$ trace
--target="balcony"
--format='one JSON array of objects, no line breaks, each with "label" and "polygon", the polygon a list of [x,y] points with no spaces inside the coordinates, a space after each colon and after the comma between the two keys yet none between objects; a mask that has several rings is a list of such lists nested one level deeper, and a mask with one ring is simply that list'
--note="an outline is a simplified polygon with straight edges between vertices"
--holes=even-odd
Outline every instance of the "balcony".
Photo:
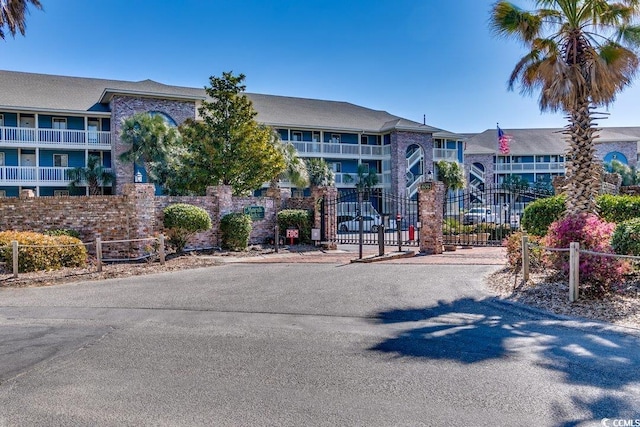
[{"label": "balcony", "polygon": [[458,162],[458,150],[454,149],[450,149],[434,148],[433,151],[433,162],[444,160],[450,162]]},{"label": "balcony", "polygon": [[69,172],[75,168],[61,167],[33,167],[11,166],[0,166],[0,186],[68,186],[72,180],[69,177]]},{"label": "balcony", "polygon": [[565,162],[529,162],[527,163],[513,163],[495,164],[494,169],[495,173],[508,173],[512,172],[519,173],[532,173],[565,172]]},{"label": "balcony", "polygon": [[0,127],[0,146],[33,147],[77,148],[100,149],[111,149],[111,133],[107,131],[54,129],[30,128],[10,127]]},{"label": "balcony", "polygon": [[354,144],[321,142],[299,141],[289,141],[297,150],[301,157],[332,157],[336,158],[345,157],[351,159],[355,157],[367,157],[378,158],[385,157],[390,155],[390,145],[378,146]]}]

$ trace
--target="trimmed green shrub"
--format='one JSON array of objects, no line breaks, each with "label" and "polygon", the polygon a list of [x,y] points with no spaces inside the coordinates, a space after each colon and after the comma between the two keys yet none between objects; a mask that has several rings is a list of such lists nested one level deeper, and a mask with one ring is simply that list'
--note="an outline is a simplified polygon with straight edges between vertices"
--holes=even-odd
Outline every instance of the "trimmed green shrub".
[{"label": "trimmed green shrub", "polygon": [[612,246],[614,251],[618,254],[640,256],[640,217],[628,220],[618,224],[617,225],[614,231],[612,239]]},{"label": "trimmed green shrub", "polygon": [[210,216],[205,210],[199,207],[187,204],[179,203],[168,206],[163,210],[164,216],[164,226],[167,231],[169,242],[175,247],[177,252],[182,252],[191,237],[197,233],[211,229],[212,225]]},{"label": "trimmed green shrub", "polygon": [[[609,254],[614,253],[611,244],[611,240],[616,224],[604,221],[594,214],[579,214],[567,216],[551,225],[547,235],[542,241],[543,245],[552,248],[565,249],[569,248],[571,242],[580,242],[580,249]],[[581,253],[579,270],[581,286],[587,295],[600,296],[620,286],[624,279],[624,275],[630,271],[630,265],[627,261],[610,257]],[[549,252],[547,258],[553,266],[565,274],[569,274],[569,252]]]},{"label": "trimmed green shrub", "polygon": [[521,227],[531,235],[542,237],[545,236],[550,225],[561,218],[565,210],[565,203],[566,197],[562,195],[550,197],[536,200],[526,206],[521,219]]},{"label": "trimmed green shrub", "polygon": [[600,195],[597,199],[598,212],[602,218],[610,222],[620,223],[629,219],[640,217],[640,196],[618,195]]},{"label": "trimmed green shrub", "polygon": [[500,224],[484,223],[480,223],[473,226],[473,233],[489,233],[489,237],[488,240],[497,241],[502,241],[507,238],[515,231],[511,228],[510,224]]},{"label": "trimmed green shrub", "polygon": [[224,216],[221,220],[220,225],[222,248],[234,251],[241,251],[246,249],[248,245],[250,236],[252,229],[252,224],[251,217],[243,213],[231,213]]},{"label": "trimmed green shrub", "polygon": [[44,232],[45,235],[54,236],[68,236],[80,239],[80,234],[78,231],[70,229],[52,229]]},{"label": "trimmed green shrub", "polygon": [[0,233],[0,257],[9,263],[12,258],[12,252],[11,241],[18,241],[19,246],[18,257],[18,266],[19,272],[30,272],[44,270],[53,270],[65,267],[85,267],[87,259],[87,252],[86,248],[79,239],[69,236],[50,236],[33,232],[26,232],[6,231]]},{"label": "trimmed green shrub", "polygon": [[299,231],[299,239],[300,243],[311,243],[312,212],[304,209],[287,209],[279,212],[277,218],[279,228],[281,236],[285,236],[287,228],[297,228]]}]

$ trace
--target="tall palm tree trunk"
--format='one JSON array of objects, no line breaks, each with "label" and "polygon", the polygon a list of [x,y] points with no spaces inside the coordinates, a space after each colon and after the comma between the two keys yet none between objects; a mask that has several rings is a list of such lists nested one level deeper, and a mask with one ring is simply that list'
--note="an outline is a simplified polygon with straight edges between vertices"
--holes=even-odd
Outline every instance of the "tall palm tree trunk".
[{"label": "tall palm tree trunk", "polygon": [[594,125],[589,101],[585,97],[577,101],[577,108],[569,113],[569,124],[564,132],[568,135],[569,145],[566,173],[567,177],[567,195],[566,206],[567,214],[577,214],[583,212],[596,213],[596,197],[600,194],[601,182],[601,166],[596,157],[595,152],[594,141],[597,137],[596,133],[598,130]]}]

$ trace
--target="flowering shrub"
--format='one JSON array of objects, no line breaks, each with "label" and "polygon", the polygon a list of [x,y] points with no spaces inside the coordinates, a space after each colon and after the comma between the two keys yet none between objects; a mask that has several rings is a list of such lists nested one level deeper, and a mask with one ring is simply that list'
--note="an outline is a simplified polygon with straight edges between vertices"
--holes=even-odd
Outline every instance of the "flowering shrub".
[{"label": "flowering shrub", "polygon": [[[581,249],[604,253],[614,253],[611,243],[611,239],[616,225],[602,220],[594,214],[580,214],[568,216],[551,224],[547,236],[543,238],[542,245],[553,248],[569,248],[571,242],[578,242]],[[614,258],[581,253],[579,270],[580,282],[584,287],[585,293],[593,295],[600,295],[619,286],[624,279],[624,275],[630,271],[630,266],[628,262]],[[569,274],[569,252],[551,252],[546,256],[552,266],[566,274]]]},{"label": "flowering shrub", "polygon": [[[506,246],[507,256],[507,263],[514,273],[518,271],[522,268],[522,236],[525,234],[519,231],[508,236],[504,241],[504,246]],[[542,267],[542,252],[540,248],[532,247],[529,252],[530,269],[534,271]],[[529,236],[529,243],[538,244],[541,238],[534,236]]]}]

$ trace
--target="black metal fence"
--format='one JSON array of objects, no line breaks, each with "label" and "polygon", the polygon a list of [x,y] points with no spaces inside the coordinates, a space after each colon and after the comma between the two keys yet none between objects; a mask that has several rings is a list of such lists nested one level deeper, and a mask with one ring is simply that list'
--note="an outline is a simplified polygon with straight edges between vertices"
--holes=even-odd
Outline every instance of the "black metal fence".
[{"label": "black metal fence", "polygon": [[326,229],[321,231],[323,235],[335,235],[336,243],[343,244],[352,244],[379,245],[382,239],[385,245],[419,246],[418,235],[418,202],[405,197],[401,197],[386,192],[381,189],[372,189],[367,191],[359,190],[340,191],[335,199],[324,199],[321,206],[323,217],[335,218],[335,221],[323,221],[323,225],[328,224],[335,229],[333,233],[326,233]]},{"label": "black metal fence", "polygon": [[551,192],[532,188],[525,186],[510,186],[506,185],[463,190],[455,194],[447,194],[443,208],[443,239],[445,245],[498,246],[502,245],[505,238],[521,227],[520,221],[525,207],[530,203],[540,198],[552,196]]}]

